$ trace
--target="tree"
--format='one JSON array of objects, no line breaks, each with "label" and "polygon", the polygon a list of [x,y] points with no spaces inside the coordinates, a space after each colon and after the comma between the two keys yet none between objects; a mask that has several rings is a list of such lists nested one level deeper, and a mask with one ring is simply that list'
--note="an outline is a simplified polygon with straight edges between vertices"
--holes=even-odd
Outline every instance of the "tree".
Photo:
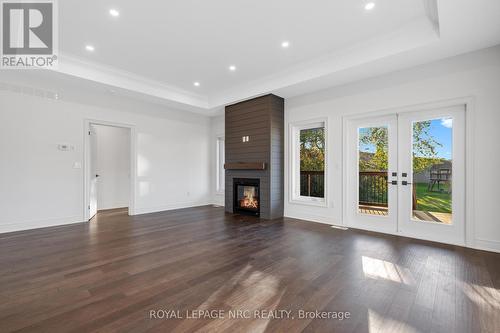
[{"label": "tree", "polygon": [[323,171],[325,163],[325,143],[324,128],[313,128],[315,129],[300,130],[300,171]]},{"label": "tree", "polygon": [[[437,147],[442,146],[430,133],[431,121],[413,122],[413,173],[419,173],[424,171],[433,165],[442,163],[441,159],[437,157]],[[371,127],[359,137],[361,143],[375,147],[375,152],[370,154],[366,154],[364,158],[360,158],[360,171],[387,171],[388,167],[388,129],[385,127]]]},{"label": "tree", "polygon": [[419,173],[425,171],[430,167],[437,164],[442,164],[442,159],[438,158],[436,148],[442,146],[429,132],[431,124],[431,121],[413,122],[413,173]]},{"label": "tree", "polygon": [[365,153],[364,157],[360,156],[359,167],[360,165],[360,171],[387,171],[388,167],[388,131],[386,127],[371,127],[365,132],[360,135],[360,142],[366,145],[375,146],[375,152],[366,154]]}]

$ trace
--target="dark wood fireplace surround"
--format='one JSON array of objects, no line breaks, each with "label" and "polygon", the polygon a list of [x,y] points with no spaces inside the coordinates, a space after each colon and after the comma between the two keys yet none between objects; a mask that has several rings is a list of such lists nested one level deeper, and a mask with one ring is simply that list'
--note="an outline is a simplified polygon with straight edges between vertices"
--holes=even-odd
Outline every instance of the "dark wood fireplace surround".
[{"label": "dark wood fireplace surround", "polygon": [[[231,213],[248,213],[266,219],[283,217],[284,194],[284,99],[271,94],[225,107],[225,114],[225,211]],[[235,180],[240,182],[245,179],[251,182],[259,181],[259,213],[240,211],[235,203],[237,195],[235,191]]]}]

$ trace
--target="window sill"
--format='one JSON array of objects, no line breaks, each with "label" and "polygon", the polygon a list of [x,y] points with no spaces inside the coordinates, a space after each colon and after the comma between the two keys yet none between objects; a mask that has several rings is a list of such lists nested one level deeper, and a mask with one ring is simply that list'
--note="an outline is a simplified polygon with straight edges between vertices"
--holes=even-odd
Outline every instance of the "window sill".
[{"label": "window sill", "polygon": [[328,207],[327,202],[325,198],[321,199],[314,199],[307,197],[299,197],[289,200],[290,205],[291,204],[296,204],[312,206],[321,207]]}]

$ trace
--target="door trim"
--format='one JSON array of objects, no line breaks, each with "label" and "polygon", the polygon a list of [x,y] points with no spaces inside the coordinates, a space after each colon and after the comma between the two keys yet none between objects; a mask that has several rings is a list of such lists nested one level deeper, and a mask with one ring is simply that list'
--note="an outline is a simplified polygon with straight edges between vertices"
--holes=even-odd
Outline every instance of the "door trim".
[{"label": "door trim", "polygon": [[84,119],[84,129],[83,133],[84,137],[83,162],[83,184],[84,191],[83,195],[84,199],[83,210],[84,222],[89,222],[89,212],[88,208],[90,201],[90,182],[91,178],[90,173],[90,139],[88,134],[91,124],[126,128],[130,130],[130,170],[129,199],[128,215],[135,215],[135,191],[137,162],[136,129],[134,125],[93,119]]},{"label": "door trim", "polygon": [[[448,243],[450,244],[476,248],[476,241],[474,221],[474,177],[474,120],[475,96],[466,96],[451,99],[434,101],[418,104],[368,111],[363,111],[350,115],[346,115],[342,116],[342,186],[342,225],[347,227],[347,180],[348,174],[347,165],[348,149],[349,121],[367,117],[372,117],[403,113],[419,111],[424,111],[461,105],[465,106],[465,190],[465,211],[464,215],[465,235],[465,244],[460,244]],[[377,231],[378,232],[414,238],[418,238],[412,235],[408,235],[398,231],[396,233]]]}]

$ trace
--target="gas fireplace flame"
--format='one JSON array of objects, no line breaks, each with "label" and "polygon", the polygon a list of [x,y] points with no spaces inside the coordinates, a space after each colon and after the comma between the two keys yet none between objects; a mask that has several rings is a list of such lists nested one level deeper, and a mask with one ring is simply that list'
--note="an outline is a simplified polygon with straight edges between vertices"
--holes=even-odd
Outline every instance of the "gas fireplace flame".
[{"label": "gas fireplace flame", "polygon": [[240,200],[240,207],[244,208],[257,209],[258,207],[258,200],[255,193],[255,187],[244,187],[244,192],[243,194],[244,198]]}]

